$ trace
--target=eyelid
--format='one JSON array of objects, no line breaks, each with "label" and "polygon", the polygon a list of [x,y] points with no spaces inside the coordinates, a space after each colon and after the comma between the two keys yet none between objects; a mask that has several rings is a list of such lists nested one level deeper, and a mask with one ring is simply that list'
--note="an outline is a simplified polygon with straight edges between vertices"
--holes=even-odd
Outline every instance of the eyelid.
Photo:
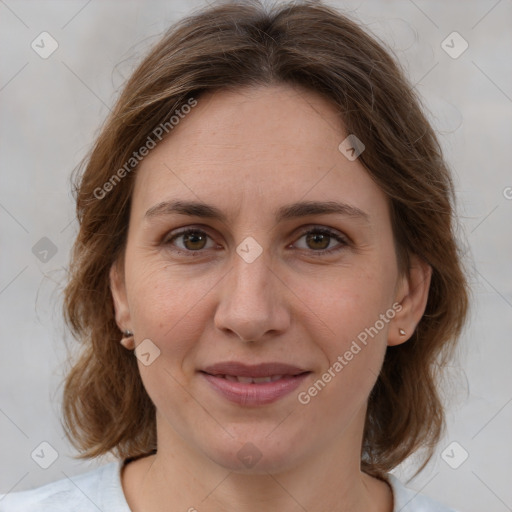
[{"label": "eyelid", "polygon": [[307,225],[309,226],[302,227],[298,234],[298,239],[302,238],[303,236],[312,232],[314,233],[325,234],[338,242],[339,246],[333,248],[315,251],[310,249],[301,249],[299,250],[306,251],[314,256],[323,256],[337,253],[351,244],[351,240],[348,236],[341,232],[332,228],[322,225]]},{"label": "eyelid", "polygon": [[[294,236],[300,238],[312,232],[314,233],[325,234],[336,240],[341,245],[336,248],[325,249],[316,251],[311,249],[298,249],[301,251],[306,251],[315,256],[322,256],[339,252],[346,247],[351,245],[352,241],[348,236],[341,232],[332,228],[322,225],[309,224],[311,225],[302,226]],[[180,228],[175,232],[167,233],[162,240],[162,245],[171,245],[171,242],[183,235],[191,233],[202,233],[212,240],[214,238],[210,235],[208,226],[200,225],[193,225]],[[172,250],[179,253],[191,254],[195,253],[199,254],[206,251],[202,249],[196,251],[190,250],[186,250],[174,247]],[[288,245],[293,245],[297,240]]]},{"label": "eyelid", "polygon": [[[171,242],[181,236],[191,233],[201,233],[205,235],[212,240],[214,239],[210,234],[208,230],[205,226],[186,226],[170,233],[166,233],[162,239],[162,245],[171,245]],[[199,253],[204,252],[204,249],[196,251],[185,250],[178,248],[173,249],[177,252],[186,253]]]}]

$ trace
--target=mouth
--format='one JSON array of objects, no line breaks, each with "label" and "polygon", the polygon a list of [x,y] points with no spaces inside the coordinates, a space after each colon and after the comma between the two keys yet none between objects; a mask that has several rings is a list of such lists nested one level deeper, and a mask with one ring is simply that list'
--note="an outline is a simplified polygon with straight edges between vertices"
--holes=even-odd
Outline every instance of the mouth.
[{"label": "mouth", "polygon": [[307,370],[303,368],[285,363],[275,362],[268,362],[256,364],[248,364],[236,361],[225,361],[208,366],[200,370],[205,373],[216,376],[225,376],[239,378],[249,378],[253,379],[289,376],[295,376],[307,372]]},{"label": "mouth", "polygon": [[264,383],[273,382],[287,378],[292,378],[297,375],[275,375],[264,377],[250,377],[230,375],[211,375],[219,378],[223,378],[229,381],[234,382],[256,384],[260,384]]},{"label": "mouth", "polygon": [[244,406],[259,406],[274,402],[286,396],[299,386],[311,372],[291,365],[279,363],[265,363],[258,365],[247,365],[235,362],[227,362],[211,366],[199,372],[213,389],[221,396],[231,402]]}]

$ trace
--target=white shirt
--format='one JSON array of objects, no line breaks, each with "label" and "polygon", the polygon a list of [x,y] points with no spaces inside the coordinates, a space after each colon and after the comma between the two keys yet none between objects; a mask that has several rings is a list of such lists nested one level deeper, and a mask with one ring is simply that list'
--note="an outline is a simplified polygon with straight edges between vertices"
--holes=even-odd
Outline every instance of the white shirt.
[{"label": "white shirt", "polygon": [[[124,461],[118,460],[69,479],[66,478],[29,490],[0,494],[0,512],[131,512],[125,497],[121,482],[121,471]],[[394,502],[393,512],[458,512],[404,486],[394,475],[388,473],[387,478],[393,490]]]}]

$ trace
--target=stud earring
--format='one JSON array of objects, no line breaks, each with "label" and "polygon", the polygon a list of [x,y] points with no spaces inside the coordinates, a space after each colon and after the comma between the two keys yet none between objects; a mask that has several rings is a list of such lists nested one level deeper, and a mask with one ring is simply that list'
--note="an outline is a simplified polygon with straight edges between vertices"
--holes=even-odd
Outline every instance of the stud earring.
[{"label": "stud earring", "polygon": [[406,334],[405,330],[401,328],[399,328],[399,333],[401,336],[405,336]]},{"label": "stud earring", "polygon": [[135,345],[134,336],[133,332],[129,330],[125,330],[124,332],[123,330],[123,337],[120,342],[126,349],[131,350],[135,348]]}]

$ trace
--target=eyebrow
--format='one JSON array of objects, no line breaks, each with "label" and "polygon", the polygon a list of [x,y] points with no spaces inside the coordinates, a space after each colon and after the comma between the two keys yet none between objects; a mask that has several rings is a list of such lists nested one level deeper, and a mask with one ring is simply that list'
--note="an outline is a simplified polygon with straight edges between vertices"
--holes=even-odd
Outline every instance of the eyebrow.
[{"label": "eyebrow", "polygon": [[[313,215],[330,214],[336,214],[361,219],[369,223],[369,215],[357,207],[344,203],[333,201],[322,202],[320,201],[303,201],[281,206],[275,213],[276,221],[279,222],[285,220]],[[227,218],[225,213],[215,206],[206,203],[191,201],[174,200],[176,201],[164,201],[148,209],[145,215],[146,219],[175,214],[214,219],[227,223]]]}]

